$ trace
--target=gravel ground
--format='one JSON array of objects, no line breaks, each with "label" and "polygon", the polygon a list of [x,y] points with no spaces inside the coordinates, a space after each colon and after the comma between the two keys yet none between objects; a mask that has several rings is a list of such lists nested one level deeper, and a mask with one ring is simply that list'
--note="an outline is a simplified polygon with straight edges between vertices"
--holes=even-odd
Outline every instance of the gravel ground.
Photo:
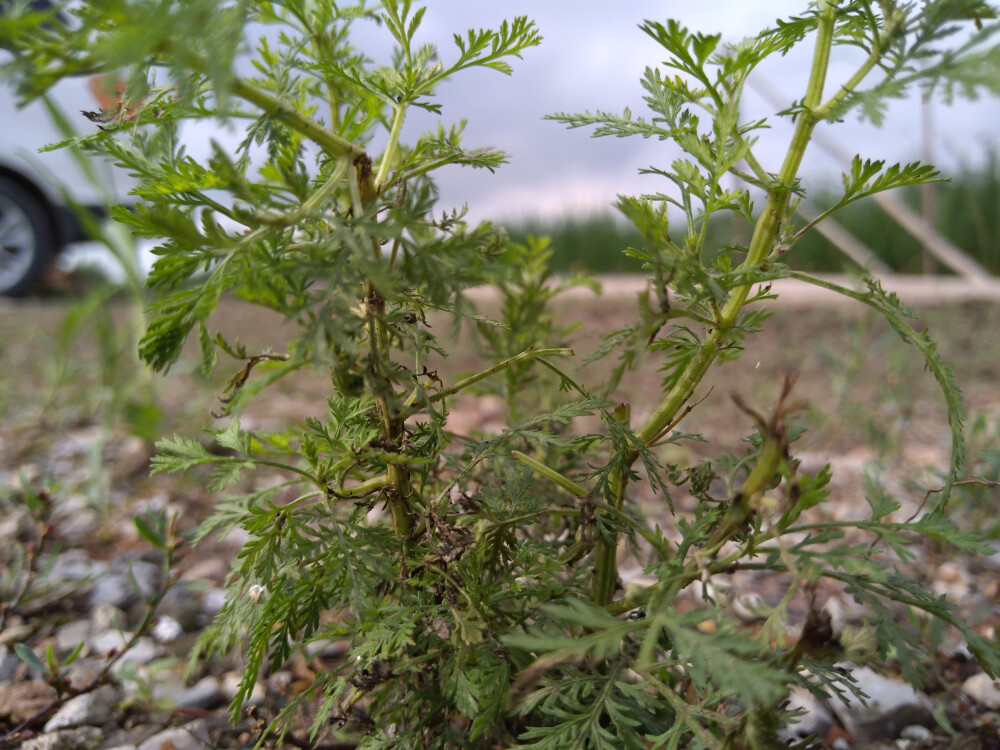
[{"label": "gravel ground", "polygon": [[[163,584],[162,560],[139,535],[131,517],[146,510],[177,512],[181,528],[192,528],[214,502],[193,479],[147,475],[151,446],[118,425],[104,425],[94,418],[94,346],[84,334],[75,344],[73,366],[58,379],[58,335],[66,301],[0,303],[0,410],[0,491],[0,584],[5,592],[20,592],[23,581],[11,574],[25,549],[37,554],[28,596],[7,602],[0,632],[0,748],[222,748],[252,746],[263,721],[318,670],[341,659],[345,644],[331,643],[261,678],[254,696],[258,718],[244,714],[232,725],[226,709],[241,671],[237,659],[216,659],[184,679],[184,658],[194,639],[224,601],[223,583],[240,540],[235,537],[187,550],[177,569],[181,577],[150,619],[142,598]],[[811,405],[802,419],[809,431],[796,452],[807,468],[832,463],[835,477],[831,516],[848,517],[864,509],[861,487],[865,473],[878,472],[907,515],[937,483],[949,446],[933,382],[912,351],[875,318],[797,286],[783,287],[776,313],[739,362],[720,367],[705,387],[712,395],[692,413],[687,427],[707,437],[706,454],[735,447],[750,427],[727,398],[735,390],[752,404],[772,401],[779,373],[793,367],[801,373],[797,394]],[[792,696],[807,710],[798,731],[815,733],[829,748],[1000,748],[1000,689],[968,657],[960,644],[946,636],[928,682],[917,689],[862,669],[857,673],[871,705],[818,705],[806,695]],[[974,469],[985,475],[1000,465],[1000,288],[939,280],[886,281],[907,302],[920,306],[922,322],[934,332],[966,395],[970,413],[982,422],[972,440]],[[922,548],[913,570],[935,590],[956,603],[963,618],[983,634],[995,637],[1000,619],[1000,545],[996,555],[973,560],[931,547]],[[610,279],[600,300],[578,291],[560,302],[560,316],[584,320],[573,346],[582,355],[633,314],[630,280]],[[184,360],[158,388],[169,426],[210,424],[213,391]],[[306,375],[282,384],[270,401],[252,406],[243,420],[246,427],[268,428],[312,413],[325,398],[322,378]],[[83,644],[67,675],[72,686],[101,685],[54,710],[52,688],[14,650],[15,643],[27,643],[43,658],[48,645],[59,659]],[[250,349],[281,340],[281,321],[228,299],[221,309],[220,329],[239,331]],[[715,583],[734,611],[752,628],[756,620],[754,603],[772,596],[768,579],[742,576]],[[492,396],[459,398],[453,417],[456,431],[497,430],[503,423],[504,405]],[[963,493],[954,506],[958,520],[1000,536],[995,510],[1000,493],[994,489]],[[53,509],[51,529],[44,531],[17,500],[23,482],[43,492]],[[456,354],[439,368],[446,380],[477,366],[475,351],[460,339]],[[865,613],[832,591],[824,604],[835,623],[858,622]],[[654,365],[627,378],[622,396],[649,393],[660,380]],[[107,659],[135,635],[133,646],[109,667]],[[623,577],[636,579],[642,572],[623,567]],[[321,738],[326,747],[353,747]],[[599,380],[600,364],[588,376]]]}]

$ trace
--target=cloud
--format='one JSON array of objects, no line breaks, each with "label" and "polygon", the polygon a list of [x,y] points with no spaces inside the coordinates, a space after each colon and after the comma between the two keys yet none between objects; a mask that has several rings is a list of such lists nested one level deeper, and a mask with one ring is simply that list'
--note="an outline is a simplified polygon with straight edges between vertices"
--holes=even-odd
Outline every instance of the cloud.
[{"label": "cloud", "polygon": [[[679,153],[669,144],[638,139],[588,139],[586,131],[565,131],[559,124],[538,119],[549,112],[618,111],[629,105],[634,114],[645,114],[639,78],[646,65],[657,66],[666,54],[637,27],[643,18],[664,19],[672,13],[686,26],[705,32],[721,31],[725,40],[735,41],[773,23],[775,18],[803,12],[802,3],[788,0],[758,4],[723,0],[695,3],[634,2],[616,5],[554,0],[541,4],[518,0],[503,4],[503,15],[523,13],[536,18],[545,38],[540,48],[528,50],[510,80],[484,72],[442,87],[438,100],[446,117],[469,117],[468,143],[494,145],[510,153],[513,161],[496,176],[467,177],[448,170],[439,176],[444,205],[469,202],[471,215],[487,217],[499,210],[508,215],[556,215],[577,213],[613,203],[616,193],[661,190],[655,178],[638,176],[637,170],[650,165],[667,166]],[[993,125],[1000,117],[1000,101],[991,99],[946,106],[934,102],[928,112],[938,124],[933,132],[921,132],[922,104],[914,100],[894,102],[881,130],[852,116],[835,126],[823,125],[822,130],[852,154],[903,162],[919,159],[925,152],[944,169],[980,164],[987,148],[1000,149],[1000,136]],[[778,171],[792,130],[788,119],[773,117],[774,107],[752,90],[744,98],[744,117],[770,117],[770,130],[760,131],[755,153],[769,170]],[[786,57],[768,60],[759,75],[790,102],[804,93],[811,52],[808,42]],[[502,14],[497,8],[453,0],[436,0],[434,29],[495,25]],[[803,166],[807,184],[832,183],[847,166],[812,145]],[[858,63],[849,50],[838,48],[831,66],[831,87],[851,74]]]},{"label": "cloud", "polygon": [[[646,18],[661,20],[673,15],[690,28],[705,32],[719,31],[732,42],[773,24],[776,17],[803,12],[804,2],[791,0],[750,3],[743,0],[704,0],[698,3],[639,0],[619,4],[557,0],[509,0],[505,4],[447,0],[429,1],[419,41],[436,44],[445,62],[455,56],[452,34],[473,27],[496,27],[502,20],[522,13],[536,19],[544,39],[540,47],[526,50],[510,78],[490,70],[471,70],[442,85],[434,101],[442,105],[445,123],[467,119],[466,144],[471,147],[493,146],[509,153],[512,161],[493,175],[481,170],[450,168],[439,173],[443,209],[468,203],[471,216],[570,214],[610,205],[617,194],[662,190],[663,179],[638,176],[638,169],[651,165],[666,166],[679,155],[675,146],[653,140],[592,138],[587,130],[567,130],[561,124],[541,119],[547,114],[601,109],[619,113],[627,105],[636,114],[645,114],[639,79],[646,65],[658,66],[666,53],[637,27]],[[961,163],[979,165],[986,148],[1000,149],[1000,135],[993,124],[1000,120],[1000,100],[933,105],[932,113],[937,125],[924,144],[921,129],[922,106],[916,101],[895,102],[881,131],[852,117],[834,127],[822,126],[850,152],[897,161],[916,160],[928,146],[934,161],[952,169]],[[760,75],[791,100],[802,96],[810,53],[808,44],[787,57],[766,61]],[[769,171],[779,169],[791,127],[785,118],[772,118],[770,130],[759,132],[758,155]],[[391,54],[391,39],[385,29],[371,22],[359,22],[355,43],[372,58],[387,64]],[[804,166],[807,183],[837,180],[841,165],[811,146]],[[774,108],[751,89],[743,100],[745,118],[771,116]],[[404,132],[408,140],[436,124],[438,118],[415,110],[408,118]],[[204,149],[209,133],[219,138],[217,126],[188,127],[186,137],[194,149]],[[840,48],[830,71],[841,79],[853,66]]]}]

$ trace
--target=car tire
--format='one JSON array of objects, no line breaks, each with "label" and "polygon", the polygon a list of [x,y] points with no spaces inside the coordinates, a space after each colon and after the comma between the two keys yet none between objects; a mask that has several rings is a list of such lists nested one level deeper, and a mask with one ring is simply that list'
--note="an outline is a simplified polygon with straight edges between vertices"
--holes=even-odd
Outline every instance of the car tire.
[{"label": "car tire", "polygon": [[19,296],[27,294],[34,288],[46,266],[57,253],[57,236],[50,215],[41,199],[24,185],[0,174],[0,295]]}]

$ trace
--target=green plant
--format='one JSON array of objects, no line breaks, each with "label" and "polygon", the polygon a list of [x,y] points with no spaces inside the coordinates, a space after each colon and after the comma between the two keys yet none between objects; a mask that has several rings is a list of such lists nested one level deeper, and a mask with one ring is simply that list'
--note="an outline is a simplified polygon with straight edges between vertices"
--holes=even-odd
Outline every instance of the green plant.
[{"label": "green plant", "polygon": [[13,543],[5,547],[0,555],[3,572],[0,576],[0,628],[5,628],[10,617],[17,614],[19,608],[30,599],[39,571],[39,562],[51,541],[52,486],[48,483],[40,488],[33,487],[22,472],[20,477],[21,491],[16,497],[11,491],[0,492],[0,508],[11,525],[14,539]]},{"label": "green plant", "polygon": [[[134,236],[120,223],[101,219],[75,201],[69,191],[62,188],[63,200],[73,213],[88,238],[104,246],[117,268],[121,283],[98,282],[67,311],[58,342],[58,365],[53,388],[64,384],[67,371],[73,378],[74,343],[87,328],[94,333],[98,359],[99,386],[93,389],[96,396],[93,410],[104,432],[118,425],[125,425],[136,435],[150,442],[161,436],[163,415],[158,407],[156,390],[151,372],[137,361],[137,343],[145,328],[144,311],[150,302],[139,263],[139,248]],[[101,197],[102,206],[109,211],[115,202],[87,154],[78,146],[68,145],[81,172]],[[62,135],[71,140],[78,138],[78,132],[56,101],[46,94],[44,100],[49,117]],[[94,474],[100,474],[100,453],[106,440],[102,438],[95,444]],[[57,175],[49,175],[50,184],[61,185]],[[122,300],[121,311],[114,310],[115,302]]]},{"label": "green plant", "polygon": [[583,217],[568,217],[556,220],[529,220],[508,224],[507,229],[514,242],[526,242],[529,236],[548,237],[552,252],[551,267],[561,273],[585,271],[589,273],[642,273],[641,263],[623,254],[628,247],[640,243],[642,238],[634,226],[608,213],[599,213]]},{"label": "green plant", "polygon": [[[6,729],[0,737],[0,748],[19,747],[47,722],[68,700],[93,691],[118,679],[136,680],[140,700],[146,700],[151,709],[156,707],[149,692],[142,692],[149,682],[139,684],[141,672],[129,669],[122,675],[114,675],[113,668],[121,666],[123,658],[151,632],[156,622],[156,612],[164,597],[181,575],[175,568],[180,556],[183,542],[178,534],[175,517],[152,512],[133,517],[138,534],[160,553],[163,577],[157,588],[144,597],[142,615],[134,632],[122,636],[122,645],[106,653],[98,667],[84,679],[70,677],[69,670],[81,654],[85,645],[82,641],[60,658],[51,639],[43,636],[44,644],[32,648],[26,640],[13,643],[15,654],[55,691],[51,699],[41,704],[33,714]],[[54,486],[48,482],[41,488],[33,487],[22,474],[20,492],[0,491],[0,508],[16,527],[14,537],[0,556],[4,573],[0,577],[0,629],[34,609],[49,608],[67,594],[67,582],[46,582],[42,579],[58,548],[52,539],[59,536],[50,515],[57,500]],[[153,663],[147,671],[154,676],[163,663]]]},{"label": "green plant", "polygon": [[[980,166],[964,164],[950,182],[936,186],[937,215],[930,218],[939,231],[989,272],[995,274],[1000,273],[1000,225],[996,220],[998,200],[1000,196],[1000,166],[996,152],[988,152]],[[849,207],[837,217],[840,224],[857,237],[861,237],[874,254],[897,273],[922,273],[924,250],[919,241],[906,232],[873,201],[863,201]],[[798,269],[817,272],[841,272],[845,267],[853,269],[857,266],[820,234],[814,233],[803,238],[801,249],[790,262]],[[920,194],[918,189],[903,189],[899,195],[913,210],[920,210]],[[834,194],[831,189],[821,189],[817,191],[820,202],[828,201]],[[950,273],[950,269],[942,268],[941,272]]]},{"label": "green plant", "polygon": [[[46,14],[26,13],[3,28],[25,96],[37,95],[60,76],[128,67],[127,98],[96,133],[73,142],[113,155],[141,178],[138,209],[114,214],[140,234],[162,239],[150,283],[165,292],[139,348],[147,363],[166,371],[195,332],[206,372],[217,366],[220,353],[238,361],[221,409],[230,425],[214,435],[220,451],[184,435],[160,442],[155,471],[207,470],[214,492],[260,467],[285,479],[220,501],[198,537],[242,525],[249,538],[235,562],[230,597],[192,659],[214,650],[242,649],[248,668],[232,709],[238,711],[264,664],[281,665],[305,641],[348,640],[351,649],[274,718],[279,735],[302,702],[315,703],[314,738],[331,724],[366,747],[775,747],[791,686],[831,695],[853,689],[838,661],[896,663],[907,679],[918,680],[927,654],[916,618],[931,615],[960,631],[984,669],[998,671],[1000,651],[904,572],[914,538],[926,537],[973,553],[986,547],[948,521],[945,500],[963,465],[963,405],[953,378],[928,337],[909,326],[908,311],[870,279],[860,292],[789,270],[781,261],[808,229],[790,225],[801,160],[815,127],[859,109],[873,119],[884,101],[917,85],[975,92],[998,81],[988,27],[956,51],[943,51],[955,29],[995,15],[984,2],[818,2],[799,15],[732,46],[669,21],[641,25],[666,51],[666,70],[648,69],[643,79],[652,120],[604,113],[553,116],[570,126],[673,141],[686,155],[660,170],[671,191],[618,203],[643,238],[629,253],[650,275],[635,323],[611,335],[593,357],[619,354],[609,380],[591,385],[567,368],[558,325],[520,312],[547,301],[539,247],[509,248],[503,233],[490,225],[468,226],[457,213],[434,214],[433,171],[446,164],[499,167],[501,153],[463,148],[460,127],[444,126],[413,138],[403,125],[412,107],[439,112],[430,97],[438,83],[475,65],[510,73],[508,60],[540,41],[526,18],[457,36],[451,54],[418,42],[423,11],[407,0],[383,0],[378,9],[321,2],[118,2],[72,5],[78,23],[62,28]],[[697,388],[715,363],[736,357],[766,319],[767,282],[784,276],[834,289],[877,310],[921,353],[943,390],[954,447],[945,490],[916,520],[894,520],[897,503],[873,486],[867,518],[831,523],[809,512],[829,499],[829,470],[804,475],[790,451],[797,435],[791,376],[781,382],[770,411],[737,400],[736,418],[751,427],[745,451],[689,466],[663,464],[664,447],[695,438],[678,430],[701,397]],[[759,63],[809,39],[814,49],[807,89],[782,113],[796,123],[783,165],[772,173],[753,156],[764,122],[743,122],[738,114],[745,81]],[[301,368],[317,368],[330,377],[330,396],[305,423],[271,435],[244,431],[239,411],[277,380]],[[227,293],[278,311],[299,326],[296,339],[253,352],[211,328],[213,309]],[[432,312],[482,323],[485,347],[501,361],[454,383],[441,383],[432,358],[446,353],[427,317]],[[447,429],[451,398],[494,377],[517,419],[498,436],[457,435]],[[763,607],[763,628],[749,633],[709,586],[713,577],[739,570],[767,571],[782,583],[783,597]],[[931,167],[856,160],[831,211],[881,190],[938,179]],[[215,117],[246,123],[245,139],[232,154],[216,143],[208,164],[185,156],[174,135],[180,121]],[[838,587],[866,605],[871,628],[835,634],[818,603],[822,584]],[[378,66],[351,45],[350,26],[376,16],[395,43],[391,64]],[[649,355],[663,357],[662,390],[613,400],[626,370]],[[754,227],[747,247],[709,247],[709,219],[732,212]],[[262,36],[254,52],[255,78],[236,71],[234,58],[248,20],[282,29]],[[479,282],[498,286],[504,314],[493,322],[474,312],[463,293]],[[848,80],[827,86],[834,46],[854,47],[862,61]],[[656,582],[619,591],[618,558],[623,553],[637,558]],[[635,496],[644,481],[659,495],[659,521],[643,518]],[[670,493],[681,486],[698,501],[694,514],[675,513]],[[794,602],[806,609],[800,637],[782,626]],[[677,606],[692,588],[706,593],[694,609]],[[727,189],[732,171],[757,192]],[[682,211],[682,226],[672,228],[667,203]]]},{"label": "green plant", "polygon": [[161,674],[177,666],[179,660],[175,657],[162,657],[151,661],[148,665],[131,662],[121,665],[116,678],[121,682],[131,684],[130,695],[123,701],[122,708],[128,709],[133,708],[147,715],[152,715],[158,712],[169,713],[176,708],[176,702],[168,696],[156,694],[157,680]]},{"label": "green plant", "polygon": [[991,491],[995,491],[1000,484],[1000,421],[996,416],[983,413],[977,413],[969,426],[968,436],[970,444],[969,473],[973,481],[963,485],[959,496],[963,504],[969,511],[977,528],[982,528],[984,536],[995,540],[1000,533],[1000,523],[993,514]]},{"label": "green plant", "polygon": [[[908,361],[905,347],[890,328],[877,337],[876,332],[886,328],[879,315],[867,310],[863,316],[840,321],[846,335],[847,350],[836,351],[822,342],[816,342],[816,354],[826,365],[831,375],[830,392],[832,402],[813,409],[814,418],[811,422],[820,424],[827,436],[836,438],[840,432],[843,440],[870,445],[879,463],[898,457],[906,439],[906,427],[912,417],[913,403],[912,395],[899,387],[904,377],[900,371]],[[859,386],[859,379],[864,377],[864,363],[873,360],[879,362],[884,369],[877,376],[864,381],[864,386],[878,393],[876,398]],[[874,410],[870,404],[874,401],[879,405]]]},{"label": "green plant", "polygon": [[[579,325],[561,325],[556,321],[552,303],[556,297],[575,286],[585,286],[599,293],[599,285],[585,277],[573,277],[562,280],[554,278],[550,266],[552,252],[548,238],[538,238],[528,235],[524,244],[509,242],[490,283],[498,293],[500,305],[498,317],[504,323],[499,326],[492,320],[480,320],[477,324],[483,359],[495,362],[506,361],[536,346],[557,344],[563,347]],[[508,419],[515,423],[553,407],[554,388],[538,384],[539,374],[533,360],[527,359],[504,368],[497,379],[484,380],[478,387],[498,394],[509,408]],[[552,372],[544,371],[551,378],[556,377]]]}]

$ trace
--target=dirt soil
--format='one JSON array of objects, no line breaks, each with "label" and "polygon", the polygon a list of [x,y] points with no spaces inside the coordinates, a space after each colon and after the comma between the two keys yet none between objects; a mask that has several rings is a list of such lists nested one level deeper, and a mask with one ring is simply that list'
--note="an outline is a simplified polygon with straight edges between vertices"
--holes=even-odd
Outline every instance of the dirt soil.
[{"label": "dirt soil", "polygon": [[[701,399],[684,423],[684,431],[701,433],[707,442],[692,445],[680,459],[738,449],[753,424],[732,402],[731,393],[764,412],[774,402],[781,373],[798,372],[795,396],[807,404],[798,421],[807,431],[793,448],[808,469],[831,463],[836,478],[833,504],[841,514],[864,513],[863,477],[877,473],[906,508],[916,508],[930,489],[940,486],[950,449],[943,398],[915,348],[904,344],[885,322],[856,304],[833,303],[812,291],[788,291],[761,332],[750,339],[742,358],[719,366],[695,396]],[[103,398],[112,398],[117,382],[101,382],[99,333],[89,327],[62,343],[64,321],[73,299],[0,301],[0,489],[14,491],[22,475],[39,483],[62,445],[69,452],[73,440],[101,429],[94,416]],[[995,479],[1000,465],[1000,294],[943,285],[948,294],[910,297],[919,310],[915,328],[929,328],[962,389],[970,417],[970,471]],[[156,498],[181,512],[181,524],[188,529],[205,516],[214,499],[189,478],[147,475],[151,447],[118,424],[108,426],[102,462],[73,464],[73,475],[53,477],[74,494],[98,481],[103,492],[102,521],[89,538],[73,542],[96,558],[111,559],[142,544],[130,530],[130,516]],[[220,384],[240,368],[224,361],[212,383],[196,373],[196,346],[190,347],[168,376],[155,381],[164,415],[159,427],[167,434],[224,424],[211,416]],[[963,613],[981,633],[994,636],[1000,619],[1000,570],[953,556],[950,550],[922,547],[914,568],[931,584],[966,581],[953,591],[994,592]],[[558,303],[560,319],[582,321],[571,342],[579,360],[596,348],[603,335],[632,321],[636,310],[629,282],[610,281],[603,297],[577,292]],[[268,429],[324,411],[327,388],[324,377],[303,373],[276,386],[270,397],[258,399],[242,417],[247,429]],[[249,351],[282,350],[291,330],[275,315],[227,298],[211,323],[231,340],[238,335]],[[959,522],[984,530],[992,539],[1000,536],[997,489],[970,488],[958,493],[952,507]],[[661,376],[654,360],[626,377],[618,397],[633,403],[633,423],[639,423],[652,411]],[[504,407],[494,396],[461,397],[454,407],[455,424],[466,430],[496,430],[503,423]],[[466,336],[458,333],[453,357],[436,364],[445,385],[483,365]],[[971,743],[992,715],[972,709],[966,700],[952,721]],[[209,542],[189,551],[183,565],[187,570],[232,556],[233,549]],[[939,691],[956,699],[955,670],[941,662]],[[602,361],[580,371],[578,378],[595,384],[610,365]],[[447,339],[446,321],[430,319],[438,336]],[[482,295],[477,302],[487,313],[495,304]],[[112,314],[124,319],[128,312],[122,304]],[[115,354],[127,364],[129,352]],[[238,746],[235,738],[219,746]],[[663,523],[672,523],[661,507]]]}]

